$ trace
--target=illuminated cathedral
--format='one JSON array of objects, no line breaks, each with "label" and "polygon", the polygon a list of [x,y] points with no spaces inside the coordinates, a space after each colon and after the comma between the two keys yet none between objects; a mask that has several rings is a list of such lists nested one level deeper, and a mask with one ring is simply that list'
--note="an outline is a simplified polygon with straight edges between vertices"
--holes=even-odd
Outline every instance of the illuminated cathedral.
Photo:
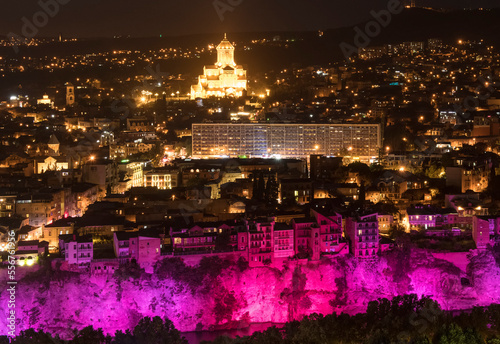
[{"label": "illuminated cathedral", "polygon": [[226,34],[223,40],[217,47],[217,63],[214,65],[204,66],[204,74],[199,76],[198,84],[191,87],[191,99],[213,97],[241,97],[247,88],[247,82],[246,71],[242,66],[235,64],[234,57],[235,48],[227,39]]}]

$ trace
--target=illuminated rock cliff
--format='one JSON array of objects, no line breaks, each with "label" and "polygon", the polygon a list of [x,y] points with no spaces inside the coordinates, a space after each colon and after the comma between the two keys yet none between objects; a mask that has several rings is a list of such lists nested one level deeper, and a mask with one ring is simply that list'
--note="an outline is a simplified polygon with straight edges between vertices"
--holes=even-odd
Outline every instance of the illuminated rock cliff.
[{"label": "illuminated rock cliff", "polygon": [[[157,268],[157,273],[153,275],[138,272],[135,276],[126,271],[119,276],[98,277],[68,272],[42,269],[18,282],[16,298],[17,329],[38,328],[64,336],[73,328],[81,328],[92,325],[109,333],[134,327],[143,316],[166,316],[173,321],[177,329],[184,331],[208,329],[218,326],[237,327],[253,322],[285,322],[291,319],[299,319],[305,314],[340,312],[355,313],[365,311],[368,302],[378,298],[391,298],[397,295],[413,293],[430,296],[440,303],[443,309],[468,309],[474,306],[500,303],[500,268],[492,252],[470,253],[467,258],[469,262],[466,272],[446,260],[436,259],[426,251],[416,250],[411,252],[392,252],[374,261],[364,261],[351,258],[346,258],[318,263],[304,262],[290,262],[279,268],[264,267],[247,269],[244,264],[213,259],[196,268],[186,267],[180,260],[166,261]],[[4,287],[0,292],[1,316],[7,318],[8,293]],[[0,334],[6,334],[5,322],[0,322]],[[2,272],[2,280],[6,275],[5,268]]]}]

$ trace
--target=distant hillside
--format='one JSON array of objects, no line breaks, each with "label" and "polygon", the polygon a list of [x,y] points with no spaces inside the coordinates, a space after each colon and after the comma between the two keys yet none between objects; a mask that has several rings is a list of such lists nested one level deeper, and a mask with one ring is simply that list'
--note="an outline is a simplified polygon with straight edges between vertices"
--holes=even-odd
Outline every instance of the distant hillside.
[{"label": "distant hillside", "polygon": [[[251,72],[265,71],[287,67],[293,65],[304,66],[330,63],[344,58],[339,46],[343,42],[353,44],[355,33],[352,27],[326,30],[324,36],[320,38],[316,32],[268,32],[231,34],[230,39],[238,43],[237,59],[239,63],[247,64]],[[460,10],[445,12],[417,8],[415,9],[406,9],[400,14],[394,16],[389,26],[383,29],[380,35],[372,39],[371,45],[409,41],[422,41],[431,38],[439,38],[447,42],[455,42],[459,39],[484,39],[486,43],[500,47],[500,36],[496,33],[500,32],[500,9],[482,10]],[[54,56],[61,56],[73,54],[92,53],[114,50],[136,50],[145,51],[168,47],[197,47],[206,46],[210,43],[218,43],[223,36],[211,34],[196,35],[176,37],[125,38],[111,39],[86,39],[76,42],[56,43],[39,47],[21,49],[21,55],[40,56],[50,54]],[[203,63],[212,62],[214,57],[207,55],[188,61],[168,61],[164,64],[174,72],[182,73],[193,72],[193,68],[199,68]],[[253,39],[272,38],[278,36],[281,40],[292,39],[287,48],[270,45],[252,45],[253,49],[242,51],[243,45]],[[10,48],[0,48],[0,55],[12,55],[14,51]],[[357,25],[364,31],[365,22]]]}]

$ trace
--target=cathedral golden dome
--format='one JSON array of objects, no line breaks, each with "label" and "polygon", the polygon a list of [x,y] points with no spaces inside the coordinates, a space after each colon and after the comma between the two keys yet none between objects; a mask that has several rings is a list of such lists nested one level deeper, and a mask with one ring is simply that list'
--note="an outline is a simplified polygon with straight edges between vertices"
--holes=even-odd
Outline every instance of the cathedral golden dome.
[{"label": "cathedral golden dome", "polygon": [[227,41],[227,37],[225,33],[224,38],[221,42],[217,47],[218,51],[219,49],[221,50],[230,49],[234,50],[235,49],[234,47],[228,39]]}]

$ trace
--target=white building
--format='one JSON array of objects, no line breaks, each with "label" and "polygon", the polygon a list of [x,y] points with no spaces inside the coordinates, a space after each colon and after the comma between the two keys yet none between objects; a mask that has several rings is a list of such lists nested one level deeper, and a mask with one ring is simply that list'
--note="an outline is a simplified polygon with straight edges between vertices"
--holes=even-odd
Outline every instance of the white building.
[{"label": "white building", "polygon": [[247,88],[247,83],[246,70],[241,66],[236,64],[234,60],[234,53],[235,49],[233,45],[229,42],[225,36],[221,43],[217,46],[217,53],[218,59],[215,65],[204,66],[204,75],[199,76],[198,84],[191,87],[191,99],[202,98],[207,98],[212,96],[219,97],[233,96],[234,97],[241,97]]},{"label": "white building", "polygon": [[234,157],[244,156],[253,157],[307,158],[311,155],[340,156],[338,155],[350,156],[352,160],[358,160],[364,162],[373,162],[378,158],[382,143],[381,124],[270,124],[260,123],[242,124],[220,123],[192,124],[193,142],[193,158],[204,158],[225,156]]}]

